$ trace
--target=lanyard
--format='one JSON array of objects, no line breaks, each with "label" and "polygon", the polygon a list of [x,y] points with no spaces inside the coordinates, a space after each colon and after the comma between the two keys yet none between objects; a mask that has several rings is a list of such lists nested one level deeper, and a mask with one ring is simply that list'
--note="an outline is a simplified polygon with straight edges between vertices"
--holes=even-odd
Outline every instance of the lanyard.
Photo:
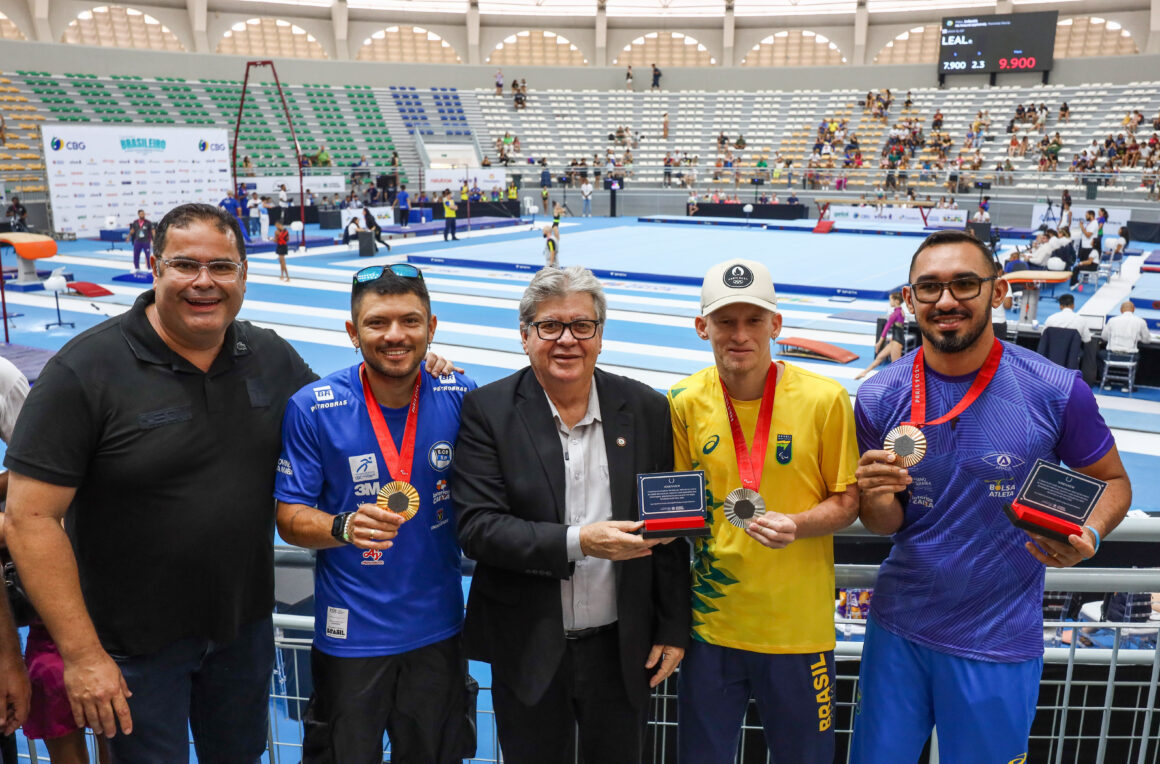
[{"label": "lanyard", "polygon": [[401,451],[397,450],[378,402],[374,397],[365,370],[365,364],[360,364],[359,372],[363,387],[364,396],[371,423],[386,466],[392,479],[409,482],[412,467],[422,370],[416,377],[403,435]]},{"label": "lanyard", "polygon": [[924,356],[922,346],[918,351],[914,360],[912,375],[912,400],[910,421],[902,423],[921,428],[925,425],[935,425],[947,422],[963,413],[982,393],[994,376],[998,368],[1003,351],[1003,344],[996,338],[986,359],[965,395],[954,408],[939,418],[928,422],[926,418],[926,394]]},{"label": "lanyard", "polygon": [[754,449],[749,451],[742,428],[723,379],[719,379],[723,391],[725,405],[728,415],[741,480],[744,487],[754,491],[759,491],[766,454],[776,390],[777,370],[775,363],[771,363],[764,386],[754,437]]}]

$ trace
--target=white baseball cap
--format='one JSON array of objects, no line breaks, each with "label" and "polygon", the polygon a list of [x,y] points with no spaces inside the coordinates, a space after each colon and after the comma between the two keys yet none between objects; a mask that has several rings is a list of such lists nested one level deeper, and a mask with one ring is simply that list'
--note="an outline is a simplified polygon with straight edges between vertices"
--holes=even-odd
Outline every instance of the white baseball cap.
[{"label": "white baseball cap", "polygon": [[777,311],[777,299],[771,276],[766,266],[756,261],[741,259],[731,259],[711,267],[704,277],[701,295],[701,314],[705,316],[722,307],[736,303],[747,303],[772,311]]}]

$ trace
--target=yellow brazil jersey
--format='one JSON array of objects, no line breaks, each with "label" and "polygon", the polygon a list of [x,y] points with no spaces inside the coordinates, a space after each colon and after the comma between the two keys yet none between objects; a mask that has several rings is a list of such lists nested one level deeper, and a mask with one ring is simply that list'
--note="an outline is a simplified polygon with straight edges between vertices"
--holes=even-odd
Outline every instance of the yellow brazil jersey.
[{"label": "yellow brazil jersey", "polygon": [[445,218],[456,218],[456,206],[454,202],[446,198],[443,202]]},{"label": "yellow brazil jersey", "polygon": [[[833,616],[835,586],[832,536],[800,539],[781,550],[767,549],[727,520],[722,507],[727,493],[742,486],[718,372],[714,365],[678,382],[669,392],[674,434],[675,470],[705,470],[711,536],[695,539],[692,601],[694,638],[708,643],[762,653],[802,653],[831,650],[835,642]],[[790,515],[808,510],[832,494],[853,485],[858,458],[853,412],[847,391],[835,381],[786,363],[778,383],[760,491],[768,510]],[[748,445],[752,448],[760,401],[733,401]]]}]

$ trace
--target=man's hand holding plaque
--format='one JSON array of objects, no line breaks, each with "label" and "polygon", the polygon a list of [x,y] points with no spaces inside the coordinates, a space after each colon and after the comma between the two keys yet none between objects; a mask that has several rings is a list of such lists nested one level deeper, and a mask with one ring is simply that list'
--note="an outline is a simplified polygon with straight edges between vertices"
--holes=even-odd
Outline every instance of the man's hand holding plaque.
[{"label": "man's hand holding plaque", "polygon": [[1036,463],[1013,503],[1004,506],[1004,511],[1014,525],[1028,532],[1033,541],[1026,544],[1028,550],[1039,562],[1052,567],[1068,567],[1093,556],[1099,544],[1098,532],[1086,522],[1107,486],[1106,482],[1040,459]]},{"label": "man's hand holding plaque", "polygon": [[637,474],[639,516],[644,525],[641,534],[644,538],[672,538],[680,536],[710,536],[710,531],[706,524],[706,497],[703,471],[683,472],[649,473]]}]

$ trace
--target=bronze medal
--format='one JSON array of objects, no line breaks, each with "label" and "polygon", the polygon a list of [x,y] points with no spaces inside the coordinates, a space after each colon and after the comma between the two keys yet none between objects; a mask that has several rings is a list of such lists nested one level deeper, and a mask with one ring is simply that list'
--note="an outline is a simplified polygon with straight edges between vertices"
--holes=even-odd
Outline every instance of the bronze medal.
[{"label": "bronze medal", "polygon": [[887,434],[884,445],[885,450],[897,456],[895,463],[904,468],[909,468],[919,463],[924,458],[927,446],[926,438],[920,429],[908,424],[903,424],[894,428]]}]

